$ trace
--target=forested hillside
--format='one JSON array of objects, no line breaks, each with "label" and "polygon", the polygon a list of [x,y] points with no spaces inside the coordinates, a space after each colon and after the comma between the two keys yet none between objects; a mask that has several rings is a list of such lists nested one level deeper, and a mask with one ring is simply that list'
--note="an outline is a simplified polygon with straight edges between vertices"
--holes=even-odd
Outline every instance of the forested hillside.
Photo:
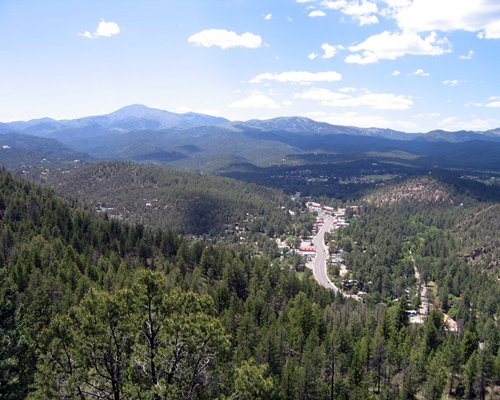
[{"label": "forested hillside", "polygon": [[500,384],[500,363],[498,325],[489,315],[469,313],[465,315],[463,328],[457,333],[445,331],[441,312],[432,311],[424,325],[409,325],[404,298],[393,306],[363,304],[339,299],[309,278],[299,279],[295,272],[273,266],[266,258],[222,244],[190,243],[169,230],[155,230],[95,216],[94,211],[58,197],[49,191],[16,179],[2,170],[0,176],[1,259],[0,278],[0,396],[7,399],[139,399],[150,398],[195,399],[316,399],[439,398],[445,391],[461,398],[494,398],[493,387]]},{"label": "forested hillside", "polygon": [[297,209],[300,205],[291,201],[280,191],[229,179],[170,169],[164,167],[123,162],[102,162],[83,169],[71,171],[67,174],[56,174],[49,179],[56,191],[79,199],[88,204],[92,204],[119,219],[134,223],[138,222],[155,227],[168,227],[182,233],[197,234],[216,233],[223,235],[226,230],[235,230],[235,223],[239,229],[281,234],[291,223],[290,209]]},{"label": "forested hillside", "polygon": [[[471,207],[439,205],[435,206],[402,205],[377,207],[372,206],[365,208],[358,219],[352,221],[351,225],[340,233],[341,240],[349,241],[350,246],[345,256],[353,278],[372,283],[366,289],[375,302],[403,296],[407,288],[412,294],[412,304],[418,303],[418,294],[414,290],[416,282],[414,272],[414,262],[425,282],[434,282],[437,286],[436,296],[446,312],[451,308],[450,314],[463,326],[468,319],[483,316],[498,318],[500,311],[500,288],[497,281],[498,275],[490,268],[491,258],[476,259],[476,263],[467,263],[463,255],[469,252],[463,243],[468,240],[461,223],[488,206],[478,205]],[[486,226],[481,234],[487,238]],[[489,252],[494,251],[488,246]]]},{"label": "forested hillside", "polygon": [[458,227],[456,232],[462,251],[463,259],[467,262],[473,265],[480,265],[500,276],[500,237],[499,233],[500,221],[500,204],[496,204],[482,208],[475,213],[466,218]]},{"label": "forested hillside", "polygon": [[445,311],[450,313],[462,325],[471,313],[475,316],[484,315],[497,319],[500,314],[500,288],[497,281],[498,277],[497,233],[500,224],[497,204],[478,201],[469,194],[462,193],[453,186],[430,177],[419,177],[405,180],[375,191],[363,199],[366,204],[351,222],[350,226],[340,231],[337,239],[348,244],[345,254],[346,262],[353,278],[369,283],[365,289],[374,301],[387,300],[409,294],[412,305],[418,308],[420,294],[415,289],[416,283],[415,266],[424,282],[436,284],[435,303]]},{"label": "forested hillside", "polygon": [[0,134],[0,165],[6,168],[13,169],[20,171],[28,171],[32,169],[43,171],[45,167],[49,166],[52,168],[71,169],[85,165],[93,159],[85,153],[78,152],[56,140],[23,134],[13,133]]},{"label": "forested hillside", "polygon": [[434,178],[424,177],[416,177],[418,178],[408,179],[398,184],[380,189],[365,197],[363,200],[370,204],[377,206],[382,205],[399,205],[403,204],[410,205],[420,205],[453,204],[453,199],[450,193],[450,189]]}]

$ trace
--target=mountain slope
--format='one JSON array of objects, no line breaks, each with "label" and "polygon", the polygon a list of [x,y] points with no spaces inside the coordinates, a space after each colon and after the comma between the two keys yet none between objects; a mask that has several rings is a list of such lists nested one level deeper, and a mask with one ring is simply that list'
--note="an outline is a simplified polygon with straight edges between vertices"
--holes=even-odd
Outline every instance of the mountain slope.
[{"label": "mountain slope", "polygon": [[244,122],[236,122],[232,125],[242,129],[251,129],[265,131],[279,131],[304,134],[309,136],[316,135],[343,135],[372,136],[402,140],[410,140],[416,138],[417,134],[402,132],[389,129],[371,128],[360,128],[352,126],[345,126],[333,125],[322,122],[318,122],[308,118],[300,117],[279,117],[267,120],[251,120]]},{"label": "mountain slope", "polygon": [[264,130],[240,126],[208,126],[188,128],[172,128],[160,130],[142,130],[121,133],[94,125],[70,131],[62,130],[57,133],[58,139],[75,149],[103,159],[147,160],[173,164],[177,166],[196,170],[215,171],[226,166],[225,160],[236,162],[248,162],[262,166],[280,163],[289,155],[308,153],[344,154],[406,152],[415,164],[431,166],[436,165],[443,167],[489,169],[494,170],[499,168],[500,143],[479,141],[451,143],[447,142],[433,142],[421,140],[395,140],[373,136],[358,136],[351,134],[308,134],[279,130]]},{"label": "mountain slope", "polygon": [[297,133],[309,136],[314,135],[341,135],[371,136],[399,140],[411,140],[416,138],[426,141],[442,141],[459,142],[471,140],[500,141],[500,129],[494,129],[483,132],[469,131],[450,132],[442,131],[433,131],[426,133],[411,133],[379,128],[360,128],[352,126],[340,126],[316,121],[302,117],[280,117],[267,120],[251,120],[244,122],[231,122],[224,118],[190,112],[182,114],[175,113],[138,104],[133,104],[104,115],[92,116],[69,120],[56,120],[49,118],[36,119],[29,121],[19,121],[2,124],[0,128],[0,132],[14,131],[43,136],[57,137],[57,132],[64,130],[67,137],[80,134],[85,131],[92,135],[92,128],[103,129],[110,131],[125,132],[144,129],[155,130],[170,128],[186,128],[206,126],[231,126],[235,128],[244,130],[277,131]]},{"label": "mountain slope", "polygon": [[500,167],[500,133],[497,129],[484,132],[457,132],[435,131],[424,134],[408,133],[385,129],[336,126],[301,117],[281,117],[268,120],[254,120],[230,123],[227,119],[193,113],[179,114],[140,105],[131,105],[106,115],[86,117],[73,120],[56,121],[48,118],[24,122],[17,122],[0,125],[0,132],[13,129],[23,133],[56,139],[75,151],[89,154],[95,158],[129,160],[163,163],[189,169],[213,172],[226,168],[229,163],[250,163],[261,166],[286,163],[289,155],[310,153],[342,155],[406,154],[408,163],[423,168],[450,168],[497,171]]},{"label": "mountain slope", "polygon": [[185,233],[197,234],[214,233],[222,234],[226,228],[233,229],[235,224],[261,226],[265,229],[283,230],[289,220],[289,214],[280,208],[289,204],[289,200],[279,191],[224,178],[171,170],[163,167],[142,165],[126,162],[103,162],[53,178],[51,182],[54,189],[61,193],[79,198],[86,203],[100,204],[107,209],[109,214],[126,221],[139,222],[156,227],[167,227]]},{"label": "mountain slope", "polygon": [[453,204],[454,200],[449,188],[444,185],[433,178],[427,177],[418,177],[406,180],[397,184],[379,189],[364,198],[367,203],[378,206],[407,204],[408,205],[434,205],[438,204],[449,205]]},{"label": "mountain slope", "polygon": [[41,138],[34,136],[15,133],[8,133],[0,136],[0,146],[8,146],[12,148],[16,148],[36,153],[55,158],[64,159],[80,158],[89,159],[90,157],[86,154],[76,152],[67,146],[54,139]]},{"label": "mountain slope", "polygon": [[178,114],[137,104],[121,108],[111,113],[103,115],[86,117],[70,120],[55,120],[48,118],[39,119],[35,120],[14,122],[6,124],[11,130],[40,136],[68,138],[79,137],[85,132],[92,136],[96,136],[94,131],[104,130],[104,132],[110,131],[125,132],[136,130],[149,129],[155,130],[176,127],[187,127],[209,125],[226,125],[229,121],[223,118],[189,112],[191,113]]},{"label": "mountain slope", "polygon": [[478,141],[480,140],[485,141],[489,141],[500,142],[500,134],[498,130],[493,130],[481,132],[469,131],[461,130],[463,131],[450,132],[442,130],[434,130],[421,135],[416,138],[416,140],[428,141],[435,142],[441,141],[442,142],[455,142]]},{"label": "mountain slope", "polygon": [[32,167],[43,166],[61,167],[70,165],[75,166],[75,163],[84,163],[92,161],[92,157],[85,153],[75,151],[65,145],[54,139],[43,138],[34,136],[14,133],[0,134],[0,165],[10,169],[28,169]]},{"label": "mountain slope", "polygon": [[487,269],[493,271],[498,277],[500,273],[500,238],[498,230],[500,226],[500,204],[494,204],[477,212],[469,217],[459,225],[456,231],[457,240],[461,245],[463,250],[462,253],[464,260],[474,265],[482,265]]}]

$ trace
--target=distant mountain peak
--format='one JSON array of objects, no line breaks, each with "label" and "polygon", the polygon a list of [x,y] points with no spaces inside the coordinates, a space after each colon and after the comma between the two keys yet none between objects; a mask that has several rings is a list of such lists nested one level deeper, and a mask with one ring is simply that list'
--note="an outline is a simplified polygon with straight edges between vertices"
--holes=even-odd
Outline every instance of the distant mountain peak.
[{"label": "distant mountain peak", "polygon": [[104,116],[108,117],[121,118],[141,118],[148,117],[152,118],[156,117],[157,118],[163,116],[172,116],[176,115],[176,114],[163,110],[146,106],[141,104],[131,104],[133,105],[124,106],[113,112]]},{"label": "distant mountain peak", "polygon": [[133,104],[121,108],[109,114],[102,116],[115,120],[155,120],[158,124],[158,128],[183,127],[188,127],[208,125],[222,125],[230,122],[223,118],[193,112],[181,113],[175,113],[156,108],[152,108],[141,104]]},{"label": "distant mountain peak", "polygon": [[159,109],[151,107],[138,103],[134,103],[134,104],[127,105],[122,107],[115,111],[116,112],[127,110],[130,111],[152,110],[162,110],[160,109]]}]

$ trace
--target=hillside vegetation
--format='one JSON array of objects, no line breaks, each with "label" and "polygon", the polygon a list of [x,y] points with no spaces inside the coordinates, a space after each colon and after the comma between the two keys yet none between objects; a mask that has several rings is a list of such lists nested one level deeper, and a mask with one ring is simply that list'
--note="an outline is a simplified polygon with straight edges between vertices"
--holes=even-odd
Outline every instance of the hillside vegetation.
[{"label": "hillside vegetation", "polygon": [[142,165],[126,162],[103,162],[66,174],[56,174],[51,178],[52,186],[59,192],[79,199],[88,204],[92,204],[111,215],[125,221],[138,222],[155,227],[168,227],[182,233],[198,234],[213,233],[223,234],[226,229],[234,230],[237,223],[240,229],[245,227],[252,231],[275,233],[282,233],[292,220],[287,209],[299,207],[279,191],[230,179],[168,169],[160,166]]},{"label": "hillside vegetation", "polygon": [[500,312],[500,287],[498,283],[498,231],[500,224],[498,203],[481,202],[453,186],[429,177],[419,177],[388,185],[366,197],[366,202],[349,226],[339,231],[336,240],[346,249],[343,256],[351,278],[364,282],[367,295],[364,300],[378,302],[409,296],[411,307],[418,309],[421,294],[416,288],[417,278],[433,287],[431,304],[446,312],[462,327],[471,317],[479,322],[485,316],[497,319]]},{"label": "hillside vegetation", "polygon": [[417,178],[408,179],[396,185],[392,185],[382,188],[367,196],[363,199],[369,204],[376,205],[395,205],[406,204],[425,205],[448,204],[453,204],[453,199],[450,193],[450,189],[437,180],[429,177],[415,177]]},{"label": "hillside vegetation", "polygon": [[10,169],[23,170],[27,171],[33,168],[41,170],[48,165],[59,168],[72,169],[93,160],[90,156],[84,153],[78,152],[56,140],[15,133],[7,133],[5,134],[0,134],[0,165]]},{"label": "hillside vegetation", "polygon": [[493,271],[496,275],[500,277],[500,204],[495,204],[484,208],[466,218],[458,227],[456,234],[462,249],[463,259],[470,264],[475,265],[483,266],[487,269]]},{"label": "hillside vegetation", "polygon": [[306,277],[299,279],[294,271],[273,266],[269,260],[222,244],[215,245],[197,241],[190,243],[168,230],[152,230],[94,216],[94,211],[59,197],[50,191],[14,178],[4,171],[0,171],[0,369],[0,396],[4,399],[178,399],[203,400],[214,399],[315,400],[326,399],[395,399],[438,398],[446,392],[458,398],[496,398],[495,385],[500,385],[500,359],[497,321],[483,314],[465,313],[463,327],[458,333],[446,332],[441,313],[432,310],[424,325],[410,325],[405,311],[406,298],[392,306],[362,304],[336,297]]}]

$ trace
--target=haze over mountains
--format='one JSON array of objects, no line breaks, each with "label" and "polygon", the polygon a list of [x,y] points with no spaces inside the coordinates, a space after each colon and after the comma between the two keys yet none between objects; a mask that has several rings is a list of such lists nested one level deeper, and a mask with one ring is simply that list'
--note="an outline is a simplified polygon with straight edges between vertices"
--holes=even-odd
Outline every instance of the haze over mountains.
[{"label": "haze over mountains", "polygon": [[18,121],[7,123],[0,123],[0,133],[16,131],[34,135],[60,138],[78,135],[78,130],[93,131],[97,135],[104,130],[109,130],[115,132],[122,132],[138,130],[160,130],[170,128],[188,128],[204,126],[217,126],[229,129],[255,129],[265,131],[284,131],[297,133],[320,134],[343,134],[382,137],[395,139],[410,140],[417,138],[424,140],[464,141],[471,140],[483,140],[500,141],[500,128],[486,131],[463,131],[450,132],[443,130],[435,130],[425,133],[411,133],[380,128],[360,128],[352,126],[333,125],[303,117],[279,117],[267,120],[231,121],[225,118],[190,112],[179,114],[138,104],[133,104],[104,115],[84,117],[71,120],[57,120],[50,118],[43,118],[26,121]]},{"label": "haze over mountains", "polygon": [[406,152],[410,158],[423,160],[427,163],[442,163],[446,167],[457,167],[474,168],[477,161],[480,168],[495,168],[500,150],[500,128],[483,132],[469,131],[450,132],[439,130],[423,133],[411,133],[379,128],[364,128],[332,125],[302,117],[280,117],[268,120],[230,121],[224,118],[194,113],[178,114],[137,104],[124,107],[110,114],[80,118],[72,120],[57,120],[46,118],[0,124],[0,133],[9,134],[2,136],[3,145],[26,151],[33,151],[30,136],[38,136],[37,142],[48,140],[35,152],[47,155],[55,153],[66,155],[68,159],[74,158],[121,159],[166,163],[186,168],[210,171],[216,171],[233,163],[247,162],[262,166],[281,163],[288,155],[310,153],[341,154]]}]

